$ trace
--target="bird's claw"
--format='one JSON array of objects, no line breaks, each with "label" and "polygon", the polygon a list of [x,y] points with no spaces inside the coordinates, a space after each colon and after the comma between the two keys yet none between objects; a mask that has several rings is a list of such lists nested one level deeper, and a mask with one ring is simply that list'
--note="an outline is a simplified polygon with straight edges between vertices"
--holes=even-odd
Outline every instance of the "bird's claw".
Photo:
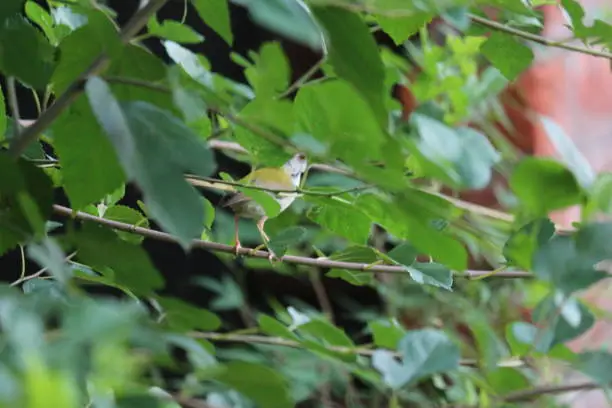
[{"label": "bird's claw", "polygon": [[237,257],[241,255],[240,252],[240,251],[242,248],[242,247],[239,241],[236,241],[234,247],[234,252]]}]

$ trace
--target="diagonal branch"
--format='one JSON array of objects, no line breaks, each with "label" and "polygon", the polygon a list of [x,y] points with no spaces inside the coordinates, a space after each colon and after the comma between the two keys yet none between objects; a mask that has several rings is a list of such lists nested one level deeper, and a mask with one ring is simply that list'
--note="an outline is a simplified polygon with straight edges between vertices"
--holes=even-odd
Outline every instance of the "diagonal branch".
[{"label": "diagonal branch", "polygon": [[[49,108],[43,112],[37,120],[30,126],[23,131],[20,136],[13,139],[9,149],[9,154],[15,158],[19,157],[25,150],[45,129],[49,127],[62,112],[76,100],[76,98],[83,92],[82,82],[92,75],[96,75],[103,71],[109,62],[109,57],[105,54],[101,54],[94,61],[85,72],[83,72]],[[150,16],[156,13],[168,0],[151,0],[141,9],[135,13],[120,32],[120,38],[123,43],[128,43],[146,24]]]},{"label": "diagonal branch", "polygon": [[[279,261],[291,264],[314,266],[325,268],[341,269],[361,271],[365,273],[384,273],[407,274],[405,267],[398,265],[372,264],[338,261],[320,257],[314,258],[290,255],[284,255]],[[74,211],[66,207],[54,205],[53,210],[56,214],[66,217],[97,223],[114,229],[139,235],[152,239],[174,243],[178,242],[175,237],[167,233],[103,218],[78,211]],[[214,242],[201,240],[192,240],[192,247],[205,249],[218,252],[235,253],[236,249],[232,246]],[[532,273],[521,271],[502,271],[490,276],[501,278],[533,278]],[[244,248],[239,248],[238,253],[244,256],[269,259],[269,252]],[[471,279],[490,274],[490,271],[467,270],[463,272],[458,272],[455,276]]]},{"label": "diagonal branch", "polygon": [[[257,344],[296,348],[305,348],[305,346],[299,342],[278,337],[274,337],[258,335],[250,335],[226,333],[208,332],[191,332],[190,337],[220,342],[225,342],[249,344]],[[371,357],[377,349],[374,349],[362,346],[357,346],[353,348],[338,346],[323,346],[328,350],[345,354]],[[497,367],[519,367],[525,364],[519,359],[508,359],[497,363]],[[461,359],[460,364],[464,366],[474,367],[478,366],[477,360],[471,359]],[[397,351],[391,352],[394,357],[401,358],[402,354]]]},{"label": "diagonal branch", "polygon": [[501,399],[505,402],[513,403],[533,400],[544,395],[553,395],[578,391],[587,391],[602,388],[603,385],[590,381],[574,384],[550,385],[546,385],[535,387],[531,389],[517,391],[506,395]]}]

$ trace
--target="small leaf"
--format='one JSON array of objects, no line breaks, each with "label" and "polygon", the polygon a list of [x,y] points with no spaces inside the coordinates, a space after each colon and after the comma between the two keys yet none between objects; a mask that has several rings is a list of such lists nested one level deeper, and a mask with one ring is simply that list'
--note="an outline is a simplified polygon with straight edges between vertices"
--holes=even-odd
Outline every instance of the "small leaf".
[{"label": "small leaf", "polygon": [[503,250],[503,255],[512,263],[527,270],[532,270],[532,260],[535,252],[551,238],[555,231],[555,225],[547,218],[540,218],[529,223],[523,226],[517,231],[512,234],[506,243]]},{"label": "small leaf", "polygon": [[331,200],[315,200],[319,205],[310,209],[307,214],[308,218],[319,224],[324,228],[345,238],[352,242],[362,244],[366,242],[370,232],[371,222],[369,218],[353,205]]},{"label": "small leaf", "polygon": [[411,278],[416,282],[420,284],[426,284],[443,288],[448,290],[452,290],[453,276],[452,271],[443,265],[434,262],[424,263],[418,262],[406,268],[406,269],[410,274]]},{"label": "small leaf", "polygon": [[165,320],[171,328],[186,332],[197,329],[202,330],[217,330],[221,325],[221,321],[217,315],[205,309],[187,303],[177,298],[166,296],[156,296],[155,299],[164,310]]},{"label": "small leaf", "polygon": [[302,227],[289,227],[272,236],[270,241],[268,244],[277,256],[281,256],[285,253],[289,246],[296,245],[301,243],[306,234],[306,229]]},{"label": "small leaf", "polygon": [[299,326],[298,331],[304,334],[309,334],[320,340],[326,345],[353,348],[355,345],[342,329],[337,327],[330,323],[322,319],[311,319],[311,320]]},{"label": "small leaf", "polygon": [[396,362],[387,350],[376,350],[372,359],[373,366],[383,374],[384,380],[392,389],[398,389],[407,384],[412,384],[420,379],[434,374],[453,370],[459,368],[460,354],[459,349],[447,336],[444,332],[432,329],[422,329],[408,332],[401,340],[398,348],[403,357],[401,363]]},{"label": "small leaf", "polygon": [[[120,205],[116,205],[107,209],[104,214],[104,218],[144,228],[149,228],[149,221],[144,215],[136,210],[126,206]],[[124,240],[132,243],[139,244],[144,240],[144,236],[137,235],[122,231],[116,231],[117,235]]]},{"label": "small leaf", "polygon": [[258,324],[261,330],[265,333],[269,335],[284,338],[290,340],[298,340],[298,337],[279,321],[271,317],[264,314],[260,314],[258,318]]},{"label": "small leaf", "polygon": [[612,354],[603,350],[596,351],[588,351],[577,355],[577,360],[574,364],[574,367],[590,377],[598,383],[605,387],[612,383]]},{"label": "small leaf", "polygon": [[493,32],[485,42],[480,47],[481,52],[508,80],[513,81],[525,70],[530,66],[534,58],[533,50],[516,40],[510,35],[503,33]]},{"label": "small leaf", "polygon": [[406,335],[406,330],[401,327],[393,318],[388,320],[380,320],[369,323],[369,327],[372,332],[374,340],[374,344],[379,347],[393,349],[393,350],[397,349],[400,341]]},{"label": "small leaf", "polygon": [[573,174],[561,164],[551,159],[530,157],[521,160],[513,172],[509,181],[511,188],[526,209],[535,215],[546,215],[550,211],[567,207],[579,203],[582,198],[583,193]]},{"label": "small leaf", "polygon": [[180,43],[200,43],[205,38],[188,26],[179,22],[171,20],[165,20],[160,24],[154,16],[148,22],[147,27],[150,34]]},{"label": "small leaf", "polygon": [[233,34],[231,29],[230,16],[227,0],[191,0],[194,6],[201,19],[219,35],[228,45],[233,46]]},{"label": "small leaf", "polygon": [[69,280],[71,273],[66,263],[65,254],[55,239],[51,237],[45,237],[41,243],[31,243],[27,248],[28,257],[35,261],[43,268],[47,268],[58,282],[64,284]]},{"label": "small leaf", "polygon": [[225,365],[223,370],[213,374],[213,378],[236,390],[245,396],[253,400],[258,406],[270,408],[293,408],[295,405],[290,396],[286,380],[275,370],[264,365],[247,362],[242,362],[234,361]]},{"label": "small leaf", "polygon": [[416,13],[406,16],[395,16],[391,17],[384,15],[380,15],[376,16],[376,20],[379,26],[391,37],[395,44],[399,46],[411,36],[419,32],[419,30],[427,24],[431,22],[433,15],[429,13],[420,12],[414,12]]}]

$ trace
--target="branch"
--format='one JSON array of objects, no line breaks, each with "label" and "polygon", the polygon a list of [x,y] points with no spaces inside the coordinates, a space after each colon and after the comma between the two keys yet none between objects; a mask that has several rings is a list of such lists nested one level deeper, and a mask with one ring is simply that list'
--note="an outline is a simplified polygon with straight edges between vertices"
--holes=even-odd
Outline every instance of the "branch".
[{"label": "branch", "polygon": [[554,41],[541,36],[517,29],[508,26],[498,22],[482,17],[471,14],[468,14],[469,18],[474,22],[478,24],[494,30],[506,33],[533,42],[541,44],[546,46],[558,48],[607,59],[612,60],[612,54],[608,52],[595,50],[585,47],[568,44],[564,41]]},{"label": "branch", "polygon": [[[403,266],[359,263],[328,260],[327,258],[313,258],[289,255],[284,255],[279,261],[292,264],[361,271],[367,273],[383,273],[408,274]],[[54,205],[53,210],[56,214],[66,217],[97,223],[114,229],[139,235],[152,239],[168,242],[177,243],[177,239],[171,235],[167,233],[107,219],[78,211],[73,212],[70,208]],[[236,250],[233,246],[202,240],[192,240],[192,247],[214,251],[234,254]],[[533,278],[532,273],[520,271],[503,271],[491,276],[502,278]],[[269,252],[244,248],[239,248],[237,253],[250,257],[268,259]],[[491,273],[487,271],[468,270],[457,274],[455,276],[471,279]]]},{"label": "branch", "polygon": [[[46,128],[50,126],[61,113],[76,100],[76,98],[83,92],[82,82],[92,75],[97,75],[105,69],[109,61],[109,57],[105,54],[101,54],[94,61],[85,72],[82,73],[50,107],[41,114],[39,118],[18,137],[14,138],[9,148],[9,153],[12,157],[17,158],[23,153],[30,143],[34,141]],[[120,38],[123,43],[128,43],[134,35],[138,33],[146,24],[150,16],[156,13],[168,0],[151,0],[148,4],[135,13],[125,26],[120,33]]]},{"label": "branch", "polygon": [[548,385],[537,387],[531,389],[518,391],[508,394],[502,398],[503,401],[508,402],[523,402],[531,400],[544,395],[553,395],[577,391],[585,391],[602,388],[602,385],[595,382],[582,382],[584,383],[560,385]]},{"label": "branch", "polygon": [[[303,349],[306,347],[299,342],[285,339],[280,337],[275,337],[256,335],[250,335],[210,332],[191,332],[189,335],[194,338],[204,339],[212,341],[251,344],[261,344]],[[358,345],[354,348],[338,346],[323,346],[328,350],[345,354],[371,357],[376,350]],[[497,367],[519,367],[525,365],[520,359],[509,359],[497,363]],[[460,364],[464,366],[474,367],[478,366],[477,360],[471,359],[461,359]],[[403,358],[402,354],[395,351],[391,351],[392,355],[397,358]]]}]

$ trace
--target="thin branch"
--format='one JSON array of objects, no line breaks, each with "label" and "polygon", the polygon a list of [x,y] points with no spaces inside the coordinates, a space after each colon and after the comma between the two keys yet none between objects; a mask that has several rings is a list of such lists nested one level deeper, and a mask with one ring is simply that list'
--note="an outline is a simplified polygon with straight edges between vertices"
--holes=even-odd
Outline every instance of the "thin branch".
[{"label": "thin branch", "polygon": [[14,125],[14,131],[13,138],[16,139],[20,137],[21,133],[21,127],[19,106],[18,102],[15,77],[14,76],[10,76],[6,79],[7,83],[7,92],[8,100]]},{"label": "thin branch", "polygon": [[486,18],[471,14],[468,15],[472,21],[478,24],[497,31],[506,33],[533,42],[548,46],[567,50],[584,54],[607,59],[612,60],[612,53],[590,49],[585,47],[568,44],[564,41],[559,41],[551,40],[541,36],[510,27],[506,25]]},{"label": "thin branch", "polygon": [[298,89],[304,85],[320,68],[326,60],[326,56],[324,56],[319,60],[312,66],[283,92],[276,98],[280,99],[285,98]]},{"label": "thin branch", "polygon": [[[220,342],[225,342],[249,344],[261,344],[302,349],[306,347],[299,342],[278,337],[274,337],[258,335],[249,335],[212,332],[190,332],[190,337]],[[323,346],[328,350],[344,354],[365,356],[370,358],[376,350],[362,346],[357,346],[353,348],[338,346]],[[519,367],[524,365],[523,361],[516,359],[508,359],[497,363],[497,367]],[[461,359],[460,365],[475,367],[479,364],[475,359]],[[402,354],[395,351],[390,351],[394,357],[401,358]]]},{"label": "thin branch", "polygon": [[[20,137],[14,138],[9,148],[9,154],[15,158],[19,157],[32,142],[59,117],[62,112],[76,100],[76,98],[83,92],[82,81],[93,75],[97,75],[105,69],[109,62],[109,58],[106,54],[102,54],[94,60],[87,70],[80,75],[78,79],[71,84],[62,95],[58,97],[52,105],[40,115],[38,119],[30,126],[24,130]],[[146,24],[150,16],[156,13],[168,0],[152,0],[145,6],[136,12],[120,32],[120,38],[123,43],[128,43]]]},{"label": "thin branch", "polygon": [[[26,281],[39,277],[48,271],[49,267],[43,267],[43,268],[31,275],[26,276],[25,277],[23,272],[19,279],[16,280],[9,285],[10,286],[16,286]],[[67,262],[71,259],[76,255],[76,251],[74,251],[65,258],[65,262]],[[23,259],[24,264],[25,266],[25,259]]]},{"label": "thin branch", "polygon": [[556,385],[548,385],[536,387],[531,389],[518,391],[508,394],[502,398],[503,401],[512,403],[517,402],[523,402],[535,399],[544,395],[553,395],[577,391],[587,391],[602,388],[602,385],[595,382],[588,381],[590,382],[585,382],[576,384]]},{"label": "thin branch", "polygon": [[[370,273],[391,273],[407,275],[405,267],[397,265],[372,264],[336,261],[325,258],[313,258],[289,255],[285,255],[278,260],[285,263],[330,268],[354,270]],[[97,223],[115,229],[143,236],[152,239],[168,242],[177,243],[177,239],[171,235],[163,232],[124,223],[99,217],[78,211],[73,212],[70,208],[54,205],[53,210],[56,214],[66,217]],[[233,246],[202,240],[192,240],[192,247],[214,251],[234,254],[236,250]],[[533,278],[531,273],[520,271],[506,271],[495,273],[494,277],[503,278]],[[238,253],[245,256],[268,259],[269,253],[265,251],[243,248],[238,248]],[[469,279],[490,273],[488,271],[467,270],[456,274],[456,276]]]}]

